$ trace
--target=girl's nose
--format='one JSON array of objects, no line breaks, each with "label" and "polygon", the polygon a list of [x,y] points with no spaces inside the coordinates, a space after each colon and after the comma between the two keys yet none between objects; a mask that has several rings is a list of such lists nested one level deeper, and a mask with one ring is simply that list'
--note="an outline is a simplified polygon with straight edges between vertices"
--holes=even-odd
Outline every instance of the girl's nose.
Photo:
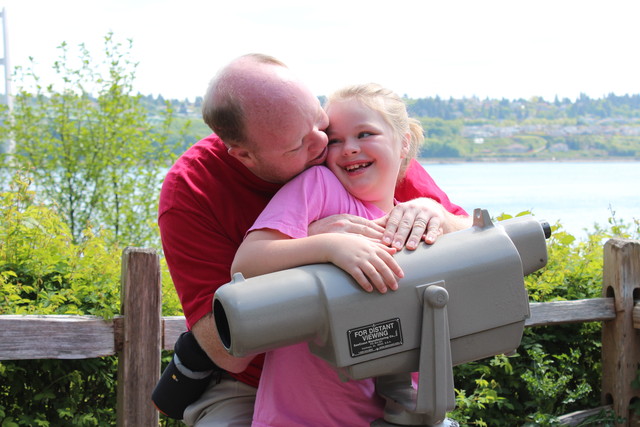
[{"label": "girl's nose", "polygon": [[343,146],[343,155],[349,155],[358,153],[360,151],[360,147],[358,143],[352,138],[347,138],[344,143]]}]

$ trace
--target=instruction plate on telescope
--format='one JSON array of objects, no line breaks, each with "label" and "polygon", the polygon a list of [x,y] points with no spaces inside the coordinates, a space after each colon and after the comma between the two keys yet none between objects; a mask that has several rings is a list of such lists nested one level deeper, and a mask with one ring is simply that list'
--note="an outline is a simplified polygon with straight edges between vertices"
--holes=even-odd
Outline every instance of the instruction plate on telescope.
[{"label": "instruction plate on telescope", "polygon": [[402,345],[403,341],[402,336],[402,331],[399,318],[395,318],[371,324],[348,330],[347,332],[351,357],[357,357],[397,346]]}]

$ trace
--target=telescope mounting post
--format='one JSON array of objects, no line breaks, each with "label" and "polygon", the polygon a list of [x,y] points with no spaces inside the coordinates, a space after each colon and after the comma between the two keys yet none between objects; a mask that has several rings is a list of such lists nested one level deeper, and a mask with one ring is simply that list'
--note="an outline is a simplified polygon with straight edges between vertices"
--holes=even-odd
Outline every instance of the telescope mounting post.
[{"label": "telescope mounting post", "polygon": [[404,373],[379,377],[377,378],[376,387],[378,394],[386,400],[384,419],[374,421],[371,425],[375,427],[390,426],[422,426],[437,427],[454,426],[458,424],[445,419],[446,412],[455,407],[450,339],[447,313],[448,293],[444,287],[444,280],[434,283],[417,287],[423,308],[418,387],[417,391],[412,387],[410,373]]}]

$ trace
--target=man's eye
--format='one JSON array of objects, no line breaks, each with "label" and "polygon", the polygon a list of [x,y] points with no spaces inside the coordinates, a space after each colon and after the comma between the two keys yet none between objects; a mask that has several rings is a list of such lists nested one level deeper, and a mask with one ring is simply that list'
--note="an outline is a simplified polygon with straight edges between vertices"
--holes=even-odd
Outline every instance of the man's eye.
[{"label": "man's eye", "polygon": [[339,143],[340,141],[339,139],[333,138],[334,139],[329,139],[328,141],[328,145],[333,145],[331,144]]}]

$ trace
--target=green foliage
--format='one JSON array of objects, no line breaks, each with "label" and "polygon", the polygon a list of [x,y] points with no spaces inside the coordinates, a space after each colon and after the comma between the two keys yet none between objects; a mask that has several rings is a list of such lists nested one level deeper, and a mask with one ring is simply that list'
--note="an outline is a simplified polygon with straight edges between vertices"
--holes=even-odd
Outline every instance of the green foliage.
[{"label": "green foliage", "polygon": [[[129,59],[127,50],[109,35],[105,39],[105,56],[96,62],[81,44],[79,58],[72,58],[65,42],[60,47],[61,57],[53,66],[60,81],[43,87],[33,68],[16,70],[19,88],[11,115],[5,106],[0,106],[0,123],[3,143],[9,137],[15,141],[16,152],[3,158],[0,185],[0,314],[59,314],[94,315],[109,319],[120,311],[120,252],[124,245],[158,246],[159,241],[156,223],[157,200],[164,171],[176,157],[192,123],[184,119],[177,127],[169,103],[150,112],[142,106],[141,97],[131,95],[135,66]],[[117,357],[83,360],[27,360],[0,362],[0,426],[20,426],[115,425]],[[180,305],[165,264],[163,264],[163,314],[181,315]]]},{"label": "green foliage", "polygon": [[56,360],[26,360],[0,363],[0,421],[2,426],[108,426],[115,425],[115,396],[117,360],[114,356],[106,358],[68,361]]},{"label": "green foliage", "polygon": [[424,143],[420,148],[419,152],[419,156],[423,158],[456,158],[461,157],[460,150],[451,144],[448,144],[444,142],[439,142],[435,140],[429,140]]},{"label": "green foliage", "polygon": [[119,249],[109,242],[108,233],[93,234],[91,230],[84,230],[84,237],[80,243],[74,243],[69,227],[55,211],[34,201],[35,195],[29,188],[29,183],[22,175],[15,175],[10,191],[0,193],[0,301],[0,314],[91,314],[111,319],[119,310],[119,282],[120,272]]},{"label": "green foliage", "polygon": [[[103,233],[93,234],[87,229],[81,243],[74,243],[69,227],[55,211],[48,207],[35,203],[34,193],[29,189],[29,182],[17,174],[12,180],[9,191],[0,193],[0,314],[89,314],[110,318],[119,312],[119,280],[120,276],[119,249],[108,242]],[[115,394],[117,361],[115,357],[75,361],[49,360],[25,360],[0,363],[0,425],[32,426],[93,425],[112,425],[115,415]]]},{"label": "green foliage", "polygon": [[59,78],[59,86],[52,84],[43,87],[32,66],[26,70],[18,69],[18,83],[22,86],[15,98],[13,113],[4,122],[9,134],[15,142],[16,150],[7,163],[7,167],[29,171],[38,185],[38,195],[50,205],[55,204],[65,220],[75,241],[81,240],[84,228],[94,226],[109,229],[113,241],[140,246],[158,245],[157,233],[153,226],[160,186],[163,176],[162,171],[175,159],[174,148],[170,142],[172,114],[170,108],[166,108],[160,117],[148,117],[139,96],[131,96],[135,65],[128,57],[128,51],[109,34],[105,39],[105,52],[102,61],[95,61],[83,45],[79,45],[78,59],[72,58],[65,42],[60,47],[60,58],[52,65]]},{"label": "green foliage", "polygon": [[523,99],[512,100],[504,99],[480,99],[476,97],[457,99],[442,99],[438,96],[406,101],[411,114],[420,117],[430,117],[451,120],[460,118],[489,121],[494,120],[518,122],[533,119],[540,119],[561,121],[587,117],[595,117],[600,119],[621,117],[628,118],[640,118],[640,94],[618,96],[611,94],[599,99],[593,99],[582,93],[579,98],[574,101],[567,99],[550,101],[534,96],[527,100]]},{"label": "green foliage", "polygon": [[626,420],[625,418],[616,416],[613,410],[602,410],[595,414],[590,416],[585,419],[575,427],[590,427],[594,426],[605,427],[616,427],[621,424],[623,424]]},{"label": "green foliage", "polygon": [[591,99],[584,94],[574,102],[566,99],[549,102],[539,97],[529,99],[507,100],[468,98],[443,100],[438,97],[413,100],[406,99],[410,114],[420,119],[426,132],[425,142],[420,151],[421,157],[429,158],[499,159],[503,158],[530,159],[561,159],[616,158],[636,159],[640,157],[640,145],[638,141],[640,119],[640,95],[616,96],[611,94],[601,99]]},{"label": "green foliage", "polygon": [[[560,415],[600,405],[601,361],[601,323],[589,323],[530,328],[525,329],[521,345],[515,354],[508,357],[503,355],[454,367],[457,407],[450,416],[465,425],[494,426],[533,425],[537,426],[558,425]],[[603,244],[609,237],[638,238],[638,224],[622,224],[613,217],[607,230],[596,227],[586,240],[577,240],[558,224],[553,226],[553,233],[548,243],[549,260],[545,268],[526,277],[525,282],[531,300],[536,302],[600,297],[602,290]],[[611,414],[600,414],[590,419],[612,426],[616,418]],[[499,220],[508,219],[510,215],[503,215]]]},{"label": "green foliage", "polygon": [[[62,217],[53,208],[37,203],[29,181],[23,175],[17,174],[11,179],[8,191],[0,192],[0,314],[57,314],[96,315],[109,319],[120,312],[120,248],[112,243],[107,232],[85,230],[81,241],[76,243]],[[117,361],[116,356],[83,360],[29,360],[0,362],[0,425],[31,426],[107,426],[115,424]],[[165,268],[163,280],[165,290],[163,309],[166,315],[180,315],[179,304]]]}]

